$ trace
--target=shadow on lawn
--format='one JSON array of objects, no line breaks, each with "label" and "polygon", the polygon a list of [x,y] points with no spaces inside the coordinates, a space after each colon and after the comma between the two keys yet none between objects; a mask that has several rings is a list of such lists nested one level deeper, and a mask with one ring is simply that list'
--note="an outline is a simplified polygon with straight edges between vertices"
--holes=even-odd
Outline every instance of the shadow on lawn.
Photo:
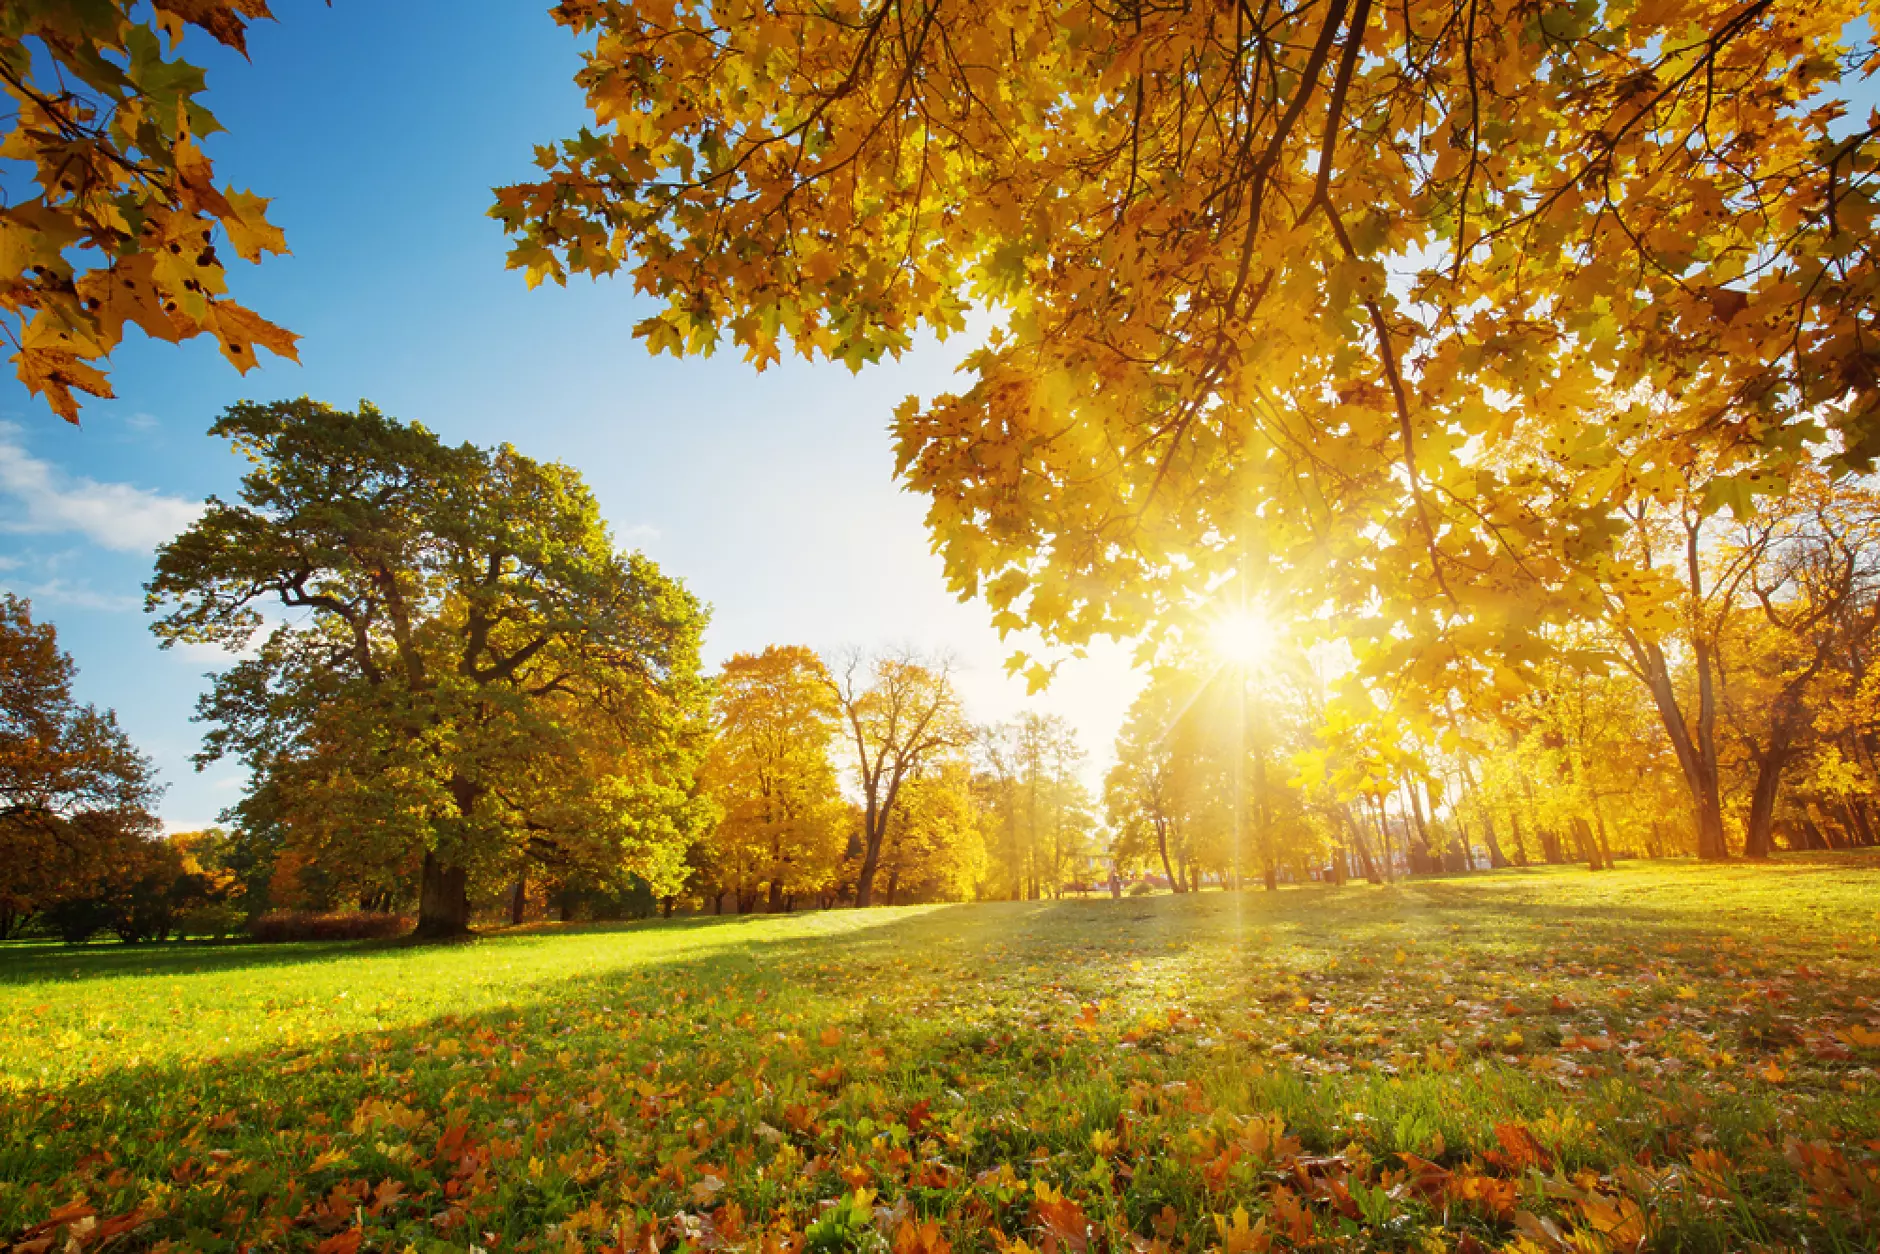
[{"label": "shadow on lawn", "polygon": [[[793,936],[579,972],[518,987],[515,999],[377,1030],[354,1030],[295,1043],[156,1064],[133,1062],[92,1075],[5,1094],[0,1101],[0,1180],[53,1185],[107,1139],[123,1147],[118,1161],[155,1180],[235,1138],[300,1132],[326,1114],[344,1119],[364,1097],[385,1094],[384,1082],[362,1063],[403,1055],[403,1089],[436,1099],[465,1080],[464,1065],[478,1032],[521,1033],[508,1047],[546,1044],[545,1018],[615,1003],[661,1017],[663,1028],[723,1047],[723,1033],[736,1030],[754,1047],[774,1031],[763,1024],[728,1027],[730,1001],[714,1008],[711,993],[735,984],[742,995],[768,984],[771,997],[799,1012],[819,999],[846,1004],[849,990],[824,978],[833,964],[860,973],[917,947],[945,945],[960,935],[944,918],[966,908],[945,905],[887,917],[878,926]],[[411,953],[408,947],[331,945],[301,958],[270,954],[262,965]],[[608,1042],[589,1051],[615,1063],[654,1049],[636,1036],[622,1039],[618,1023],[573,1029],[604,1034]],[[501,1060],[474,1074],[498,1092],[535,1092],[540,1078],[517,1080]],[[130,961],[113,964],[100,952],[83,955],[117,971],[91,970],[89,975],[143,974],[154,951],[127,951]],[[744,920],[734,917],[649,922],[644,928],[740,930]],[[238,1112],[243,1127],[205,1140],[195,1126],[225,1112]],[[477,943],[491,950],[564,936],[536,932],[490,936]],[[240,958],[251,946],[203,946],[204,955]],[[971,931],[981,933],[1010,911],[983,911]],[[464,1050],[446,1058],[429,1050],[450,1039]],[[584,1042],[565,1039],[558,1023],[553,1033],[556,1051]],[[564,1078],[571,1085],[591,1084],[578,1070]],[[165,952],[186,958],[183,946]],[[675,1007],[661,1016],[662,999]]]},{"label": "shadow on lawn", "polygon": [[206,973],[323,963],[338,958],[407,952],[407,943],[401,940],[282,943],[276,944],[196,941],[130,945],[114,943],[71,946],[54,944],[0,945],[0,986],[9,984]]},{"label": "shadow on lawn", "polygon": [[[1318,883],[1292,886],[1273,896],[1253,887],[1240,896],[1249,924],[1292,922],[1316,934],[1339,925],[1335,906],[1344,894],[1377,894],[1412,912],[1434,909],[1472,916],[1488,913],[1527,922],[1551,922],[1566,926],[1651,927],[1655,934],[1680,933],[1688,943],[1716,936],[1715,920],[1693,915],[1686,901],[1667,907],[1658,901],[1677,890],[1661,883],[1648,887],[1631,878],[1628,870],[1699,866],[1691,859],[1628,863],[1591,881],[1608,883],[1619,900],[1605,904],[1537,898],[1556,879],[1589,875],[1577,864],[1541,865],[1497,871],[1421,877],[1375,888],[1356,881],[1342,889]],[[325,963],[338,959],[404,958],[421,949],[468,943],[482,947],[545,942],[573,936],[638,936],[657,931],[726,928],[757,931],[779,918],[847,917],[847,911],[801,911],[791,915],[696,916],[611,923],[545,924],[486,932],[465,942],[423,943],[409,939],[269,944],[222,942],[71,946],[8,943],[0,946],[0,984],[213,973]],[[1045,911],[1061,915],[1085,912],[1127,932],[1131,923],[1153,920],[1156,933],[1213,931],[1234,897],[1213,890],[1198,894],[981,903],[972,908],[1003,920]],[[1766,864],[1726,863],[1710,869],[1747,875],[1814,877],[1880,870],[1877,851],[1785,854]],[[894,910],[882,926],[911,927],[927,915],[952,910],[954,906]]]},{"label": "shadow on lawn", "polygon": [[338,959],[406,958],[423,951],[440,951],[466,945],[489,946],[536,943],[573,936],[642,935],[649,931],[733,927],[782,918],[813,918],[826,912],[803,911],[794,915],[692,916],[670,919],[544,925],[495,929],[454,940],[426,941],[407,936],[361,941],[324,941],[271,943],[195,941],[140,944],[99,943],[71,946],[52,942],[0,943],[0,985],[41,982],[215,973],[322,963]]},{"label": "shadow on lawn", "polygon": [[[287,1108],[316,1099],[323,1109],[348,1109],[379,1089],[360,1061],[454,1038],[466,1043],[483,1026],[508,1027],[614,1001],[651,1011],[663,997],[701,1036],[729,1031],[727,1008],[710,1009],[719,990],[736,984],[735,1003],[763,985],[793,1010],[852,997],[855,983],[905,970],[912,981],[956,979],[944,962],[1004,977],[1066,959],[1097,983],[1135,958],[1165,958],[1196,948],[1279,952],[1392,948],[1409,927],[1425,948],[1453,944],[1450,956],[1491,962],[1510,947],[1568,960],[1590,960],[1607,945],[1659,947],[1673,940],[1699,953],[1730,930],[1689,902],[1613,877],[1620,901],[1558,903],[1536,894],[1551,871],[1462,884],[1429,882],[1385,886],[1306,886],[1279,893],[998,903],[888,911],[859,928],[852,913],[786,915],[806,930],[766,937],[757,916],[655,920],[629,927],[503,932],[477,940],[475,951],[497,960],[513,946],[551,945],[566,937],[705,931],[740,934],[708,952],[681,949],[517,983],[513,997],[375,1030],[355,1030],[185,1061],[136,1063],[14,1094],[0,1113],[0,1178],[56,1180],[51,1157],[84,1143],[83,1131],[142,1133],[122,1125],[125,1111],[213,1114],[222,1109],[269,1110],[283,1128],[299,1117]],[[199,946],[83,951],[0,967],[0,981],[46,978],[152,975],[412,956],[412,948],[397,941],[287,946]],[[412,1087],[447,1086],[459,1063],[427,1054],[410,1058]],[[1550,924],[1538,950],[1533,934],[1510,937],[1511,925]],[[448,969],[411,974],[448,980]],[[1822,938],[1799,936],[1790,943],[1807,946]],[[754,1046],[759,1032],[738,1026]],[[48,1135],[64,1123],[74,1135]]]}]

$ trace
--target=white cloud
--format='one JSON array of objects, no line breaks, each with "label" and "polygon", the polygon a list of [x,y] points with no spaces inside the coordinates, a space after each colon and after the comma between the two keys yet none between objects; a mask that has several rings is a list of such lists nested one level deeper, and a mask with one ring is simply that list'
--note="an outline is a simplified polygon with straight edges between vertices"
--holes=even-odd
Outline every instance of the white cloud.
[{"label": "white cloud", "polygon": [[662,532],[658,527],[646,524],[633,524],[618,531],[618,539],[623,543],[635,545],[657,540],[661,538]]},{"label": "white cloud", "polygon": [[12,584],[0,584],[38,605],[50,604],[113,612],[135,611],[142,607],[142,599],[135,596],[102,592],[85,584],[56,578],[30,585]]},{"label": "white cloud", "polygon": [[0,422],[0,531],[35,534],[78,533],[104,548],[128,552],[149,552],[189,526],[202,514],[203,504],[120,483],[101,483],[86,477],[69,475],[58,466],[30,454],[20,441],[20,428]]}]

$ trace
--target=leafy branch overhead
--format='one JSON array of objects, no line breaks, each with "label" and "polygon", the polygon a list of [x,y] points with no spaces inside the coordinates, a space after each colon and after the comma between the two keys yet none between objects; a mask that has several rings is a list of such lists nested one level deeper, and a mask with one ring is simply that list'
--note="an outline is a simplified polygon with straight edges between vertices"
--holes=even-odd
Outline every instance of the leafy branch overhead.
[{"label": "leafy branch overhead", "polygon": [[265,0],[154,0],[147,18],[135,1],[10,0],[0,13],[0,87],[11,106],[0,139],[0,160],[22,163],[30,172],[33,194],[0,203],[0,329],[19,380],[69,422],[78,422],[79,394],[108,398],[114,394],[101,364],[122,343],[127,324],[168,343],[209,334],[236,369],[247,372],[260,348],[297,361],[296,336],[230,298],[221,246],[250,262],[288,251],[283,234],[265,217],[269,201],[248,191],[217,185],[202,141],[221,128],[202,102],[204,74],[177,54],[188,26],[244,54],[247,23],[270,16]]},{"label": "leafy branch overhead", "polygon": [[[1331,606],[1373,608],[1426,644],[1465,629],[1519,666],[1539,624],[1580,612],[1571,578],[1601,536],[1602,491],[1633,471],[1605,432],[1630,428],[1669,469],[1710,457],[1732,468],[1718,504],[1776,493],[1805,460],[1866,467],[1880,448],[1880,349],[1875,348],[1874,192],[1880,118],[1855,116],[1843,101],[1877,66],[1871,5],[1855,0],[1619,0],[1605,5],[1535,6],[1520,0],[1357,0],[1191,5],[884,0],[809,6],[588,0],[553,11],[587,45],[579,77],[595,126],[540,152],[541,178],[499,190],[493,213],[514,237],[510,261],[535,281],[625,271],[660,307],[638,327],[651,350],[705,354],[728,342],[761,367],[791,350],[856,366],[906,351],[919,331],[958,332],[975,306],[995,315],[990,341],[967,357],[964,392],[908,402],[894,415],[900,475],[930,498],[929,522],[954,590],[1068,644],[1163,622],[1249,561],[1263,578],[1308,582]],[[1500,461],[1535,431],[1577,455],[1575,508],[1546,515]]]}]

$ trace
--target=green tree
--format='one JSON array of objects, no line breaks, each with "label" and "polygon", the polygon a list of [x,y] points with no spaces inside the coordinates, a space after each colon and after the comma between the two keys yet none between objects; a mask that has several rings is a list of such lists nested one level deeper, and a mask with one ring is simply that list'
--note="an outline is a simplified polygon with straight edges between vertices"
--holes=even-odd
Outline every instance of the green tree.
[{"label": "green tree", "polygon": [[[217,675],[200,713],[212,725],[199,760],[240,757],[290,845],[322,864],[412,875],[419,881],[419,933],[445,936],[468,928],[471,890],[510,882],[532,863],[564,876],[641,877],[662,892],[677,888],[686,844],[710,809],[691,787],[704,740],[707,691],[696,656],[705,613],[687,591],[641,555],[617,552],[590,493],[572,469],[532,461],[510,448],[449,447],[423,427],[395,422],[366,403],[353,413],[305,400],[232,406],[212,428],[255,462],[235,504],[212,498],[201,520],[161,550],[147,597],[165,646],[184,640],[255,652]],[[294,612],[257,642],[268,605]]]}]

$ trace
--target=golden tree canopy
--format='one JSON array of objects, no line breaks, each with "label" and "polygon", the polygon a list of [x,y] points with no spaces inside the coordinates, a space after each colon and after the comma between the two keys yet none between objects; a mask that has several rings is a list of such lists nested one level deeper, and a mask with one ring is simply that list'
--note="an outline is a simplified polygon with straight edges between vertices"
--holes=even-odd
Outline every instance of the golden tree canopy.
[{"label": "golden tree canopy", "polygon": [[[1549,604],[1573,612],[1569,574],[1607,543],[1599,489],[1705,450],[1734,466],[1728,500],[1778,488],[1798,459],[1836,456],[1865,465],[1880,448],[1872,232],[1876,120],[1845,117],[1844,88],[1876,67],[1872,0],[1628,0],[1556,6],[1521,0],[1320,0],[1199,4],[906,0],[789,6],[731,0],[569,0],[555,15],[591,43],[579,78],[598,126],[541,153],[542,180],[500,190],[495,208],[531,281],[626,270],[661,307],[637,329],[653,351],[705,353],[728,341],[761,366],[785,349],[860,365],[907,349],[919,330],[960,331],[974,304],[994,311],[998,326],[967,362],[968,388],[896,411],[900,472],[932,501],[929,520],[956,592],[987,596],[1002,627],[1029,622],[1067,643],[1164,619],[1250,559],[1283,575],[1318,570],[1314,590],[1420,636],[1459,635],[1453,657],[1520,653]],[[1495,468],[1518,415],[1575,459],[1585,490],[1537,516],[1520,481]],[[1647,433],[1648,452],[1621,455],[1606,428]]]}]

